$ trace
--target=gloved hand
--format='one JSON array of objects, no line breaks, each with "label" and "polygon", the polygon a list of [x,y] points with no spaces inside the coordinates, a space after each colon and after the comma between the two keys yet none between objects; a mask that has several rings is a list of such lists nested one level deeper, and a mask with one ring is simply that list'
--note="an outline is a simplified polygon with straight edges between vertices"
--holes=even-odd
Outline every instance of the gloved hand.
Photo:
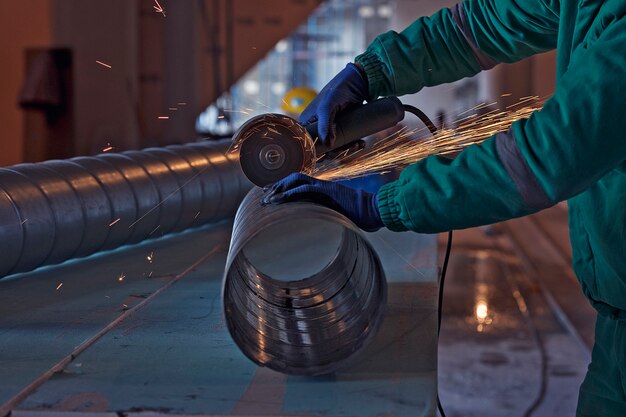
[{"label": "gloved hand", "polygon": [[299,173],[294,173],[278,182],[269,188],[263,200],[264,204],[280,204],[293,201],[306,201],[326,206],[339,212],[346,216],[362,229],[369,232],[375,231],[384,226],[380,216],[376,194],[370,193],[363,190],[354,189],[337,183],[321,180]]},{"label": "gloved hand", "polygon": [[350,62],[346,67],[333,78],[321,91],[318,95],[307,107],[302,113],[299,118],[299,122],[304,125],[317,121],[319,138],[324,145],[328,146],[332,146],[335,138],[335,128],[334,121],[336,114],[352,106],[361,105],[367,99],[369,94],[367,79],[362,69]]}]

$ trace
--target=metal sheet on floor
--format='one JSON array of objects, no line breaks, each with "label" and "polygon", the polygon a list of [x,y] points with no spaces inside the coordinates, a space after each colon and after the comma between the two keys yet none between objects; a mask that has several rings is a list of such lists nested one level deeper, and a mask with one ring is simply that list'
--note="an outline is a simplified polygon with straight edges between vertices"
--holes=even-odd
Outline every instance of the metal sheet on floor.
[{"label": "metal sheet on floor", "polygon": [[[435,237],[407,233],[397,234],[384,230],[370,236],[383,262],[389,284],[389,308],[381,330],[359,364],[350,369],[330,376],[310,378],[287,376],[256,366],[239,352],[226,330],[221,311],[220,289],[230,225],[223,224],[205,228],[76,262],[23,275],[0,283],[0,401],[6,402],[83,342],[176,277],[180,279],[131,316],[117,324],[34,391],[17,407],[16,415],[107,415],[111,412],[135,413],[156,415],[325,416],[435,416],[437,350],[436,329],[437,275]],[[208,254],[208,258],[184,274],[180,274]]]}]

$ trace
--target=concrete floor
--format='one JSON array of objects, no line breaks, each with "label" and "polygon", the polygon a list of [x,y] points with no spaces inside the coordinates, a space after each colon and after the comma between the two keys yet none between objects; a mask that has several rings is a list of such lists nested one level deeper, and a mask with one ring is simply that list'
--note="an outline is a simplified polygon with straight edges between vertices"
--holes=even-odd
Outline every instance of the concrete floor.
[{"label": "concrete floor", "polygon": [[[456,232],[445,291],[444,316],[439,347],[439,381],[440,397],[448,417],[461,416],[520,416],[549,417],[574,416],[579,386],[583,379],[590,356],[595,314],[584,298],[569,266],[571,255],[567,233],[567,206],[560,205],[552,209],[534,216],[489,227]],[[445,247],[445,234],[439,238],[440,254]]]}]

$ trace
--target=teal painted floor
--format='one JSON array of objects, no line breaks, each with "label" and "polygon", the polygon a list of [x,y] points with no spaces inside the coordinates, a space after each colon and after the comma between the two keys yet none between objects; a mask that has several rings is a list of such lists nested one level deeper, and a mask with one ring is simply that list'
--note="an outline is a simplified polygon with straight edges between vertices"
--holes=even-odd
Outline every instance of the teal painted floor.
[{"label": "teal painted floor", "polygon": [[388,311],[380,332],[359,363],[349,369],[330,376],[313,378],[286,376],[255,365],[240,353],[228,334],[222,315],[220,288],[230,235],[230,223],[223,223],[54,267],[0,280],[0,416],[13,409],[13,416],[106,416],[110,415],[299,416],[426,416],[435,416],[437,365],[436,314],[437,287],[436,237],[383,231],[369,236],[383,262],[389,284]]}]

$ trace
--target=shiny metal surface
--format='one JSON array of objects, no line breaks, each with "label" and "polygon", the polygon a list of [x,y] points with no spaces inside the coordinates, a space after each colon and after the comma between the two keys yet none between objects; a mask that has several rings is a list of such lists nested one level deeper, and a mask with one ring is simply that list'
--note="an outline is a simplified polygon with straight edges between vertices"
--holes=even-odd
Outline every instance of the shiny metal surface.
[{"label": "shiny metal surface", "polygon": [[[75,255],[79,257],[86,256],[103,249],[112,228],[108,225],[114,221],[111,199],[107,196],[106,191],[98,179],[85,168],[71,160],[64,161],[56,160],[44,162],[43,165],[51,169],[68,182],[79,197],[85,222],[80,247]],[[35,253],[37,251],[35,247],[26,247],[25,252]],[[40,266],[43,262],[39,264],[24,270],[28,270]]]},{"label": "shiny metal surface", "polygon": [[[30,179],[33,183],[38,184],[39,188],[44,194],[51,207],[54,217],[56,234],[53,249],[49,257],[49,263],[59,262],[75,255],[82,241],[84,222],[83,214],[78,196],[68,182],[57,173],[42,164],[25,164],[16,166],[20,173]],[[1,225],[8,225],[7,221],[2,221]],[[21,245],[16,248],[21,251]]]},{"label": "shiny metal surface", "polygon": [[[258,364],[283,373],[309,375],[331,373],[345,367],[354,361],[376,333],[384,314],[387,296],[386,280],[378,257],[363,233],[345,217],[334,211],[321,206],[305,203],[263,206],[260,201],[264,192],[256,187],[246,196],[236,216],[223,282],[224,311],[229,332],[243,353]],[[279,237],[290,234],[288,242],[291,248],[276,249],[281,243]],[[287,270],[292,276],[284,275]]]},{"label": "shiny metal surface", "polygon": [[[152,224],[152,231],[158,226],[161,233],[170,233],[179,220],[182,207],[182,194],[176,191],[179,187],[178,182],[168,166],[156,156],[140,151],[130,151],[124,153],[124,156],[141,167],[147,175],[147,178],[151,185],[156,191],[156,203],[147,207],[147,212],[143,215],[150,217],[154,216],[154,222],[147,222]],[[116,157],[120,156],[112,154],[110,155],[104,155],[103,158]],[[142,188],[142,192],[146,192],[148,188]],[[142,223],[149,219],[143,218]],[[167,217],[161,213],[168,213]]]},{"label": "shiny metal surface", "polygon": [[233,215],[240,201],[251,186],[242,174],[237,160],[226,155],[229,143],[198,142],[187,145],[180,145],[114,154],[49,161],[37,164],[22,164],[0,169],[0,276],[20,272],[113,248],[210,222],[218,221]]},{"label": "shiny metal surface", "polygon": [[203,199],[201,182],[197,180],[198,176],[189,162],[179,153],[166,148],[147,148],[144,152],[154,156],[165,163],[176,180],[176,190],[172,191],[175,194],[179,194],[181,198],[181,205],[180,216],[172,230],[177,231],[183,230],[192,225],[195,219],[201,211],[202,199]]},{"label": "shiny metal surface", "polygon": [[124,177],[114,166],[107,162],[95,157],[83,157],[73,159],[73,162],[79,165],[89,172],[97,181],[109,200],[111,212],[111,218],[115,220],[120,219],[113,227],[108,227],[109,232],[103,249],[111,249],[127,243],[133,231],[134,226],[133,221],[137,218],[137,205],[135,201],[133,190],[128,182]]},{"label": "shiny metal surface", "polygon": [[[8,263],[0,268],[0,272],[22,264],[26,268],[33,268],[44,261],[50,253],[57,238],[55,228],[55,218],[46,197],[39,188],[25,176],[14,170],[2,169],[0,173],[0,186],[12,202],[18,213],[16,223],[2,228],[1,241],[14,242],[22,242],[21,248],[28,247],[38,248],[36,251],[28,251],[20,250],[12,265]],[[13,236],[4,236],[5,230],[12,230],[18,232]],[[6,262],[2,255],[2,264]]]}]

